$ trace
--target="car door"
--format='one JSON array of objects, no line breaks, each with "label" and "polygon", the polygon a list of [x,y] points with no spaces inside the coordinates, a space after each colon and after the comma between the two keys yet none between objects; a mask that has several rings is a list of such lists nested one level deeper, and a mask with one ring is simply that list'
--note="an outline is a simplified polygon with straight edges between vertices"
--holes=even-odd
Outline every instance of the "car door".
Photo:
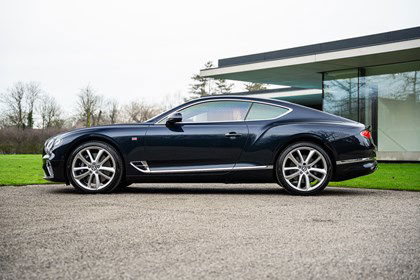
[{"label": "car door", "polygon": [[144,155],[140,168],[143,172],[169,174],[183,172],[189,173],[200,172],[227,172],[232,169],[243,151],[248,135],[248,128],[244,121],[251,104],[246,101],[225,100],[209,101],[196,103],[178,111],[182,114],[182,121],[171,124],[166,124],[166,118],[150,126],[146,133]]}]

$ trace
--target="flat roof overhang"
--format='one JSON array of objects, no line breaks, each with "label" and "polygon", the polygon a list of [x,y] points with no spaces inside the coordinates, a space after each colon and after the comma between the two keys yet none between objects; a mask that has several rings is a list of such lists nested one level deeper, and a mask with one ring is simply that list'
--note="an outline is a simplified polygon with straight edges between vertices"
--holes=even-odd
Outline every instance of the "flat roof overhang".
[{"label": "flat roof overhang", "polygon": [[251,97],[258,97],[276,99],[295,103],[307,106],[317,106],[322,104],[322,91],[317,89],[304,89],[284,88],[286,89],[274,90],[268,90],[265,92],[257,93],[259,92],[246,92],[242,94]]},{"label": "flat roof overhang", "polygon": [[250,92],[249,91],[230,93],[226,93],[225,95],[243,96],[264,98],[277,99],[291,102],[296,103],[307,106],[320,106],[322,103],[322,91],[318,89],[294,88],[286,87],[288,88],[281,88],[262,90]]},{"label": "flat roof overhang", "polygon": [[413,28],[366,36],[296,48],[219,60],[219,68],[201,70],[200,75],[204,77],[210,77],[218,79],[223,79],[291,86],[305,88],[322,88],[322,73],[330,71],[388,64],[420,60],[420,27]]}]

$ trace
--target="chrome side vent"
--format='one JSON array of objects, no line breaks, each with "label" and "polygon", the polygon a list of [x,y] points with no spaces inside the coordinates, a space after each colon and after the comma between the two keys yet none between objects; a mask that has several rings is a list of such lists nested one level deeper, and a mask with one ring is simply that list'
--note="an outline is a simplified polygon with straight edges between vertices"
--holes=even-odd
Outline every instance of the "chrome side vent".
[{"label": "chrome side vent", "polygon": [[129,163],[131,164],[131,165],[138,170],[142,172],[148,172],[146,173],[150,172],[149,166],[148,165],[146,161],[133,161]]}]

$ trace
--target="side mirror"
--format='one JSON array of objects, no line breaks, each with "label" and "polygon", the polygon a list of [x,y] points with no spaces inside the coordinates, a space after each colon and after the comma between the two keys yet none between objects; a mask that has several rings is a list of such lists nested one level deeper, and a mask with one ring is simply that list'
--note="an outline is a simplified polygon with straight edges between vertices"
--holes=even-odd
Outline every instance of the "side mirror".
[{"label": "side mirror", "polygon": [[177,112],[175,113],[174,113],[170,115],[169,116],[166,122],[168,124],[172,124],[177,123],[182,121],[182,114],[178,112]]}]

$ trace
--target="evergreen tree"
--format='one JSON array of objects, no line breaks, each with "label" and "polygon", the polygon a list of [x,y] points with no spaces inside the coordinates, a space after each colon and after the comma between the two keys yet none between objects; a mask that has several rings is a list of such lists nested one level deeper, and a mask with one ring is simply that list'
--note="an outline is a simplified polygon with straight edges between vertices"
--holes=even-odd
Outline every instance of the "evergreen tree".
[{"label": "evergreen tree", "polygon": [[245,86],[245,90],[250,92],[255,91],[266,90],[267,88],[265,84],[260,83],[256,83],[250,82],[252,83],[246,83]]},{"label": "evergreen tree", "polygon": [[227,83],[225,79],[217,79],[215,83],[216,83],[216,92],[219,94],[226,94],[231,93],[233,86],[233,84],[231,83]]},{"label": "evergreen tree", "polygon": [[[193,95],[191,99],[212,95],[214,94],[213,89],[213,83],[214,83],[213,79],[207,78],[200,76],[200,74],[194,74],[192,78],[193,82],[190,86],[190,93]],[[213,63],[209,60],[204,66],[205,70],[213,67]]]}]

